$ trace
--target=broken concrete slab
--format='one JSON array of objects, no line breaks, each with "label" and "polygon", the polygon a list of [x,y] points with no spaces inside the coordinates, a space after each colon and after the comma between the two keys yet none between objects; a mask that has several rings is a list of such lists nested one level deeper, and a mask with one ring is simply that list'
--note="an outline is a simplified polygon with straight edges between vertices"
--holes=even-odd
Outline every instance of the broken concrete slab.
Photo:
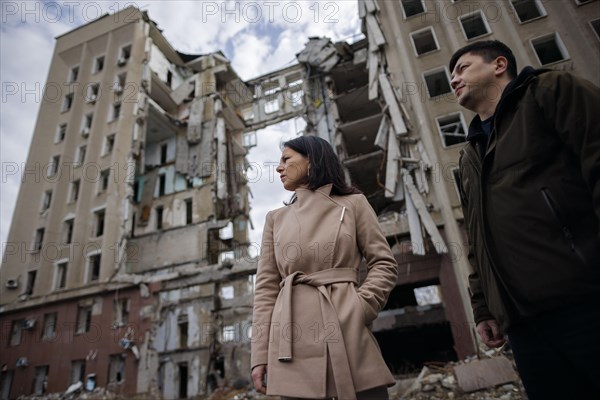
[{"label": "broken concrete slab", "polygon": [[457,378],[459,387],[466,392],[470,392],[516,381],[518,378],[511,362],[504,356],[500,356],[488,359],[475,360],[469,363],[458,365],[454,367],[454,372]]}]

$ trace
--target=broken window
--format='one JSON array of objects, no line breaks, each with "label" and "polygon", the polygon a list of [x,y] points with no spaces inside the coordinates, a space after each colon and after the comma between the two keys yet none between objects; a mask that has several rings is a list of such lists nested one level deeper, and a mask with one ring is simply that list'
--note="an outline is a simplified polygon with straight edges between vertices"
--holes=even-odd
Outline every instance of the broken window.
[{"label": "broken window", "polygon": [[104,232],[105,216],[105,210],[103,209],[94,212],[94,236],[97,237],[102,236]]},{"label": "broken window", "polygon": [[76,202],[78,198],[79,189],[80,185],[80,179],[76,180],[71,183],[70,196],[69,201],[72,202]]},{"label": "broken window", "polygon": [[71,83],[76,82],[78,77],[79,71],[79,66],[74,66],[76,67],[72,67],[69,72],[68,82]]},{"label": "broken window", "polygon": [[166,82],[169,87],[173,86],[172,85],[173,74],[172,71],[168,70],[167,73]]},{"label": "broken window", "polygon": [[187,392],[188,394],[188,364],[186,363],[180,363],[179,365],[178,363],[179,381],[179,398],[184,398],[184,399],[188,397]]},{"label": "broken window", "polygon": [[158,190],[158,196],[163,196],[165,195],[166,183],[166,174],[159,174],[158,185],[159,185]]},{"label": "broken window", "polygon": [[81,334],[90,331],[91,326],[92,314],[92,306],[78,306],[77,323],[77,328],[76,333]]},{"label": "broken window", "polygon": [[66,284],[68,262],[62,262],[57,264],[56,268],[55,289],[56,290],[62,289],[65,288]]},{"label": "broken window", "polygon": [[36,279],[37,272],[36,270],[32,270],[27,272],[27,282],[26,289],[24,294],[28,295],[32,295],[34,290]]},{"label": "broken window", "polygon": [[87,137],[90,133],[93,120],[93,113],[87,113],[84,117],[82,123],[81,134],[83,137]]},{"label": "broken window", "polygon": [[455,113],[447,116],[436,118],[436,121],[443,141],[444,147],[450,146],[456,144],[466,142],[466,127],[461,113]]},{"label": "broken window", "polygon": [[189,199],[185,199],[185,221],[186,225],[192,224],[193,220],[193,199],[191,198],[187,198]]},{"label": "broken window", "polygon": [[125,378],[125,366],[124,355],[120,354],[110,355],[108,375],[108,380],[109,384],[119,384],[123,382]]},{"label": "broken window", "polygon": [[115,139],[115,134],[111,134],[106,137],[105,142],[104,151],[104,155],[108,155],[112,153],[114,147]]},{"label": "broken window", "polygon": [[222,332],[222,341],[225,342],[231,342],[235,341],[236,333],[235,326],[233,325],[227,325],[223,327]]},{"label": "broken window", "polygon": [[12,387],[13,378],[14,372],[13,370],[8,370],[3,368],[0,374],[0,399],[9,399]]},{"label": "broken window", "polygon": [[432,27],[430,27],[414,32],[410,33],[412,40],[413,44],[417,55],[422,55],[439,49],[438,43],[433,29]]},{"label": "broken window", "polygon": [[46,190],[43,195],[42,202],[41,211],[43,212],[49,209],[51,204],[52,194],[52,190]]},{"label": "broken window", "polygon": [[518,19],[520,23],[522,23],[536,19],[545,16],[546,14],[545,10],[541,4],[539,0],[511,0],[511,4],[514,9]]},{"label": "broken window", "polygon": [[119,119],[121,111],[121,103],[115,103],[114,105],[113,103],[112,110],[111,121],[115,121],[115,120]]},{"label": "broken window", "polygon": [[257,144],[257,138],[255,130],[254,132],[246,133],[243,136],[243,146],[247,148],[255,147]]},{"label": "broken window", "polygon": [[221,298],[225,300],[233,299],[234,297],[234,288],[232,285],[228,285],[226,286],[222,286],[220,292]]},{"label": "broken window", "polygon": [[116,326],[122,326],[127,325],[129,321],[130,300],[126,298],[124,299],[115,299],[113,303],[113,312],[114,316],[113,325]]},{"label": "broken window", "polygon": [[59,171],[60,157],[60,155],[55,155],[57,156],[53,156],[49,163],[47,173],[47,177],[53,177],[57,175]]},{"label": "broken window", "polygon": [[86,145],[82,145],[78,147],[76,159],[77,164],[81,165],[84,163],[86,154],[87,147]]},{"label": "broken window", "polygon": [[163,226],[163,212],[164,208],[161,206],[159,206],[155,208],[156,214],[156,228],[157,230],[161,230]]},{"label": "broken window", "polygon": [[73,102],[73,93],[70,93],[66,94],[63,100],[62,106],[61,108],[61,112],[66,112],[70,110]]},{"label": "broken window", "polygon": [[42,395],[47,392],[48,378],[49,366],[45,365],[46,366],[39,366],[35,368],[35,373],[33,385],[33,394],[38,395]]},{"label": "broken window", "polygon": [[188,320],[188,316],[185,314],[181,314],[183,315],[179,315],[178,320],[179,345],[179,348],[187,348],[188,342],[188,331],[189,327]]},{"label": "broken window", "polygon": [[467,40],[473,39],[487,34],[492,33],[485,18],[481,10],[476,11],[476,12],[460,17],[460,21],[463,32]]},{"label": "broken window", "polygon": [[101,262],[101,254],[99,253],[100,254],[96,254],[89,256],[89,280],[90,282],[97,281],[99,278]]},{"label": "broken window", "polygon": [[110,171],[111,170],[107,169],[102,171],[101,170],[99,183],[98,194],[99,194],[103,193],[107,191],[109,182]]},{"label": "broken window", "polygon": [[74,384],[78,382],[84,382],[86,362],[84,358],[80,360],[72,360],[71,365],[70,384]]},{"label": "broken window", "polygon": [[37,271],[35,270],[31,270],[33,271],[28,271],[27,278],[27,282],[26,289],[24,293],[26,295],[32,295],[33,293],[34,288],[36,279]]},{"label": "broken window", "polygon": [[600,19],[596,19],[589,22],[592,29],[596,35],[596,36],[600,41]]},{"label": "broken window", "polygon": [[125,65],[131,56],[131,45],[127,45],[122,47],[121,46],[119,57],[117,63],[120,67],[121,66]]},{"label": "broken window", "polygon": [[451,89],[448,74],[445,68],[442,68],[424,73],[424,77],[426,84],[429,96],[431,98],[442,95],[447,93],[451,93]]},{"label": "broken window", "polygon": [[117,94],[119,94],[123,92],[126,82],[126,72],[120,74],[118,74],[115,81],[113,85],[113,91]]},{"label": "broken window", "polygon": [[167,163],[168,148],[168,144],[166,143],[160,145],[160,164],[162,165]]},{"label": "broken window", "polygon": [[74,224],[74,220],[75,219],[71,218],[64,221],[63,232],[64,237],[63,235],[64,243],[69,245],[72,241],[73,232]]},{"label": "broken window", "polygon": [[20,320],[13,320],[12,322],[11,329],[11,333],[10,337],[9,346],[16,346],[20,344],[21,343],[22,333],[23,324],[24,320],[22,319],[18,319]]},{"label": "broken window", "polygon": [[401,0],[404,13],[405,17],[406,18],[425,12],[425,6],[422,0]]},{"label": "broken window", "polygon": [[40,251],[42,248],[44,236],[45,229],[43,228],[38,228],[36,231],[34,243],[34,251]]},{"label": "broken window", "polygon": [[44,315],[43,323],[42,340],[48,341],[53,340],[56,336],[56,327],[57,313],[48,313]]},{"label": "broken window", "polygon": [[98,98],[99,92],[99,83],[93,83],[88,86],[88,88],[86,98],[86,102],[91,103],[95,103]]},{"label": "broken window", "polygon": [[266,86],[264,89],[263,96],[266,100],[264,107],[264,110],[266,114],[277,112],[280,108],[279,104],[278,95],[277,95],[280,90],[280,88],[276,86]]},{"label": "broken window", "polygon": [[569,58],[569,56],[563,43],[558,33],[553,33],[530,40],[541,65],[545,65],[565,60]]},{"label": "broken window", "polygon": [[64,124],[59,124],[56,134],[55,141],[55,143],[59,143],[63,141],[66,135],[67,125],[66,123],[62,123]]},{"label": "broken window", "polygon": [[96,58],[94,62],[93,73],[97,73],[103,70],[104,66],[104,60],[105,60],[104,56],[100,56]]}]

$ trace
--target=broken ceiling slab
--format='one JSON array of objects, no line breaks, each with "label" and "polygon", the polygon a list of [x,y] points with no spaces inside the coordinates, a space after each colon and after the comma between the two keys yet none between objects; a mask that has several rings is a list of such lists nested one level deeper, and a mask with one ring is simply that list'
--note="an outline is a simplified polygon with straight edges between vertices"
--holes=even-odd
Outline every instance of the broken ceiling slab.
[{"label": "broken ceiling slab", "polygon": [[434,245],[438,254],[447,253],[448,251],[446,244],[428,210],[426,205],[414,184],[413,179],[408,170],[402,168],[401,172],[402,172],[403,179],[406,189],[412,200],[417,210],[421,220]]},{"label": "broken ceiling slab", "polygon": [[384,73],[380,73],[379,78],[379,84],[382,90],[384,98],[386,103],[389,108],[388,109],[392,122],[393,127],[396,135],[403,135],[407,134],[407,130],[403,118],[403,116],[398,105],[396,98],[391,85],[386,74]]},{"label": "broken ceiling slab", "polygon": [[387,153],[386,168],[385,191],[385,197],[390,198],[394,198],[396,201],[397,185],[400,185],[399,178],[399,170],[400,166],[399,162],[400,158],[400,152],[396,135],[390,131],[388,134]]},{"label": "broken ceiling slab", "polygon": [[482,389],[493,387],[498,385],[516,381],[518,379],[512,364],[505,356],[500,356],[488,359],[475,360],[467,363],[454,366],[454,372],[458,381],[459,387],[466,392],[470,392]]},{"label": "broken ceiling slab", "polygon": [[447,321],[443,304],[433,304],[435,305],[413,306],[409,306],[401,308],[381,311],[378,316],[373,322],[373,332],[378,332],[387,330],[404,329],[412,327],[418,327],[426,325],[442,324]]},{"label": "broken ceiling slab", "polygon": [[339,125],[338,129],[342,132],[348,154],[350,156],[368,153],[378,150],[374,144],[379,125],[381,124],[382,114],[375,114],[364,118]]},{"label": "broken ceiling slab", "polygon": [[401,236],[409,232],[409,224],[407,215],[404,215],[397,212],[390,212],[383,215],[378,216],[378,221],[381,228],[383,232],[386,237]]},{"label": "broken ceiling slab", "polygon": [[339,61],[341,57],[337,54],[337,50],[335,46],[329,39],[323,38],[310,38],[304,49],[299,53],[297,54],[297,58],[300,63],[305,63],[315,67],[317,67],[326,72],[329,72]]},{"label": "broken ceiling slab", "polygon": [[[381,190],[382,188],[377,181],[377,171],[379,171],[384,157],[384,152],[380,150],[371,153],[346,159],[343,163],[345,167],[349,169],[353,184],[358,186],[360,190],[364,192],[367,196]],[[382,177],[379,179],[384,179],[384,173],[381,173]]]},{"label": "broken ceiling slab", "polygon": [[356,120],[367,117],[372,115],[381,113],[381,108],[376,101],[369,101],[368,96],[368,89],[367,84],[352,91],[346,92],[338,95],[335,99],[340,117],[343,122],[347,122]]}]

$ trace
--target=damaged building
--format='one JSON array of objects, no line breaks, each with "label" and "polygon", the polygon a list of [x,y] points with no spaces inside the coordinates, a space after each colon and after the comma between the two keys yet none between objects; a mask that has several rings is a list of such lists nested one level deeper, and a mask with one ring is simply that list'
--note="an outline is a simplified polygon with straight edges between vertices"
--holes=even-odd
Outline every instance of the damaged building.
[{"label": "damaged building", "polygon": [[[352,43],[335,43],[326,38],[311,38],[298,53],[295,65],[243,82],[222,52],[194,55],[177,52],[146,13],[132,7],[100,18],[57,38],[48,80],[61,86],[60,98],[42,101],[2,264],[0,314],[2,337],[0,356],[0,398],[101,387],[125,396],[136,394],[172,399],[207,394],[224,385],[243,387],[249,384],[252,303],[257,260],[249,255],[250,210],[246,154],[257,141],[256,130],[299,116],[306,121],[305,135],[319,135],[333,145],[343,164],[348,181],[362,190],[374,208],[399,265],[398,283],[372,328],[391,371],[400,375],[426,362],[454,360],[475,353],[476,345],[465,277],[469,272],[462,215],[456,184],[458,152],[466,136],[466,123],[473,115],[461,109],[451,97],[447,62],[454,50],[481,37],[496,37],[513,47],[519,64],[573,70],[599,85],[599,60],[586,58],[586,48],[600,48],[598,30],[599,10],[580,0],[570,3],[530,1],[456,2],[405,0],[396,2],[361,0],[357,2],[364,38]],[[490,19],[490,3],[500,9],[502,18]]]}]

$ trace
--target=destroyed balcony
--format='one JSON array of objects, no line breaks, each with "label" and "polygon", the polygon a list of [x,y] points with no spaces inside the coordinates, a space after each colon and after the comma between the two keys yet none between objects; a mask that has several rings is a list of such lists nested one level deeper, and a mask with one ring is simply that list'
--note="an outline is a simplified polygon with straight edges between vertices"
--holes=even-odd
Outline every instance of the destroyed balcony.
[{"label": "destroyed balcony", "polygon": [[380,114],[382,110],[379,104],[375,101],[369,101],[368,96],[368,85],[362,86],[347,92],[337,94],[334,99],[337,106],[340,118],[344,122],[355,121],[376,114]]}]

